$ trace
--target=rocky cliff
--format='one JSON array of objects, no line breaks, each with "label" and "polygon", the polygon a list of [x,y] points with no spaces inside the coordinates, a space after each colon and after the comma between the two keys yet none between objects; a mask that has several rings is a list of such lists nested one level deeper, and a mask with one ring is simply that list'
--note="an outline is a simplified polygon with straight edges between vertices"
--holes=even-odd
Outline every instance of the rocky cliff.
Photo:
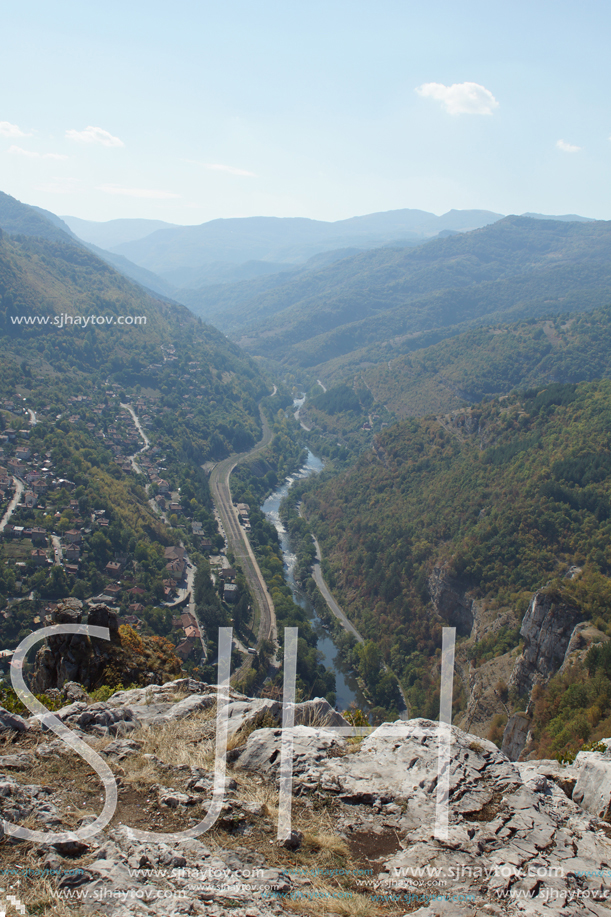
[{"label": "rocky cliff", "polygon": [[545,682],[561,668],[575,627],[584,618],[581,610],[564,599],[556,589],[546,589],[535,593],[523,620],[520,635],[524,641],[524,648],[522,654],[517,660],[509,682],[509,688],[514,688],[519,696],[530,695],[535,682]]},{"label": "rocky cliff", "polygon": [[455,578],[451,576],[445,566],[441,566],[434,569],[428,580],[428,588],[432,603],[438,615],[448,626],[456,627],[458,636],[470,636],[474,621],[473,600],[466,591],[464,586]]},{"label": "rocky cliff", "polygon": [[[77,682],[89,690],[104,684],[115,686],[119,684],[143,684],[175,677],[181,672],[181,662],[173,653],[173,647],[161,638],[142,637],[126,627],[120,628],[116,614],[105,605],[97,605],[88,610],[86,623],[93,626],[108,627],[111,639],[107,641],[76,634],[50,636],[36,653],[32,686],[33,693],[46,693],[50,690],[61,688],[66,682]],[[86,621],[82,603],[78,599],[70,598],[63,601],[52,613],[52,624],[79,624]]]}]

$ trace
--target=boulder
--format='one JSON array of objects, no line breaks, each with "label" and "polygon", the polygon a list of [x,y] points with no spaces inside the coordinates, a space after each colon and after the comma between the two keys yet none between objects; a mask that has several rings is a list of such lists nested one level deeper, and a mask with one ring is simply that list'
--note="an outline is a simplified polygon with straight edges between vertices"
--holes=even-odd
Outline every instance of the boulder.
[{"label": "boulder", "polygon": [[578,775],[572,794],[572,800],[582,808],[599,818],[607,821],[611,819],[611,759],[608,752],[580,752],[577,756],[575,762],[575,769]]},{"label": "boulder", "polygon": [[[328,754],[331,749],[341,753],[347,744],[344,738],[322,728],[303,726],[296,726],[293,731],[293,774],[297,775],[315,768]],[[280,764],[282,733],[282,729],[264,728],[251,733],[242,752],[235,763],[234,767],[268,775],[277,773]]]},{"label": "boulder", "polygon": [[[302,777],[302,782],[319,781],[324,788],[349,800],[371,802],[377,799],[388,802],[398,797],[409,801],[409,806],[418,809],[420,817],[428,818],[435,811],[437,778],[439,761],[438,723],[424,719],[416,719],[409,721],[383,724],[363,740],[357,752],[343,757],[326,758]],[[519,773],[493,743],[463,732],[456,727],[450,727],[451,743],[450,792],[452,801],[457,804],[461,798],[470,793],[468,804],[470,813],[488,805],[492,795],[496,796],[522,783]]]},{"label": "boulder", "polygon": [[62,720],[68,725],[72,725],[84,731],[94,732],[100,735],[122,735],[134,729],[139,725],[138,721],[130,708],[111,708],[105,703],[97,703],[87,706],[78,702],[58,712]]},{"label": "boulder", "polygon": [[19,715],[11,713],[4,708],[0,706],[0,732],[16,731],[17,732],[25,732],[31,728],[26,721]]},{"label": "boulder", "polygon": [[[249,699],[233,701],[228,704],[228,735],[233,736],[241,730],[247,731],[259,728],[263,725],[268,726],[271,719],[281,727],[283,715],[283,707],[281,702],[265,698]],[[301,725],[319,727],[345,727],[350,728],[350,723],[323,698],[316,698],[306,702],[295,704],[294,711],[294,725]]]}]

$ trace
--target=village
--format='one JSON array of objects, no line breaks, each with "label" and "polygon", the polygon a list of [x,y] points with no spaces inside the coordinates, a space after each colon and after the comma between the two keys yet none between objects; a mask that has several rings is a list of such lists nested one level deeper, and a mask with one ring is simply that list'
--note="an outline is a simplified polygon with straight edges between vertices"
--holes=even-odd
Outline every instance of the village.
[{"label": "village", "polygon": [[[39,606],[29,620],[30,629],[50,624],[57,601],[42,601],[46,591],[44,578],[56,577],[87,605],[106,604],[118,614],[120,622],[138,630],[160,632],[171,640],[180,659],[195,661],[206,658],[206,636],[195,612],[193,585],[196,569],[189,559],[189,551],[208,557],[213,584],[228,607],[240,598],[235,570],[226,556],[222,538],[210,530],[210,524],[191,518],[193,500],[186,502],[169,475],[163,449],[138,430],[151,426],[151,405],[143,398],[136,399],[131,406],[121,405],[119,386],[109,384],[99,398],[84,395],[70,396],[67,411],[50,418],[51,404],[36,413],[15,399],[2,402],[3,416],[17,419],[0,432],[0,550],[12,589],[0,614],[0,651],[6,661],[12,654],[5,637],[16,628],[10,626],[18,605]],[[114,551],[106,561],[98,546],[112,543],[108,536],[116,534],[117,522],[110,507],[96,508],[49,450],[43,453],[33,451],[29,438],[37,422],[44,420],[57,423],[63,418],[71,426],[83,428],[112,454],[112,462],[121,476],[141,481],[152,510],[179,540],[179,544],[158,545],[154,560],[162,582],[153,583],[142,554],[122,550]],[[250,527],[247,504],[237,506],[237,517],[246,530]]]}]

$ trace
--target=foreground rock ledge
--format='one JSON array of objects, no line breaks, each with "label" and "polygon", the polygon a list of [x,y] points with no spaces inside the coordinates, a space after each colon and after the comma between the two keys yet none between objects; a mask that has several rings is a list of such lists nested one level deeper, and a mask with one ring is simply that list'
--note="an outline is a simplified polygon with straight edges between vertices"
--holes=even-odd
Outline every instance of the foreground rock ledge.
[{"label": "foreground rock ledge", "polygon": [[[493,744],[451,726],[447,835],[435,831],[439,755],[438,724],[422,719],[383,725],[360,742],[332,731],[345,722],[322,700],[296,707],[293,830],[305,833],[305,845],[291,851],[276,843],[276,816],[252,795],[254,785],[277,792],[281,709],[277,704],[232,693],[230,700],[232,749],[224,809],[214,832],[175,844],[138,842],[116,821],[85,845],[44,845],[38,849],[39,862],[56,869],[55,893],[67,897],[76,889],[82,912],[124,917],[139,915],[263,917],[309,913],[350,914],[350,894],[369,898],[369,914],[464,915],[607,915],[611,909],[611,827],[598,816],[607,816],[611,799],[611,757],[605,753],[582,753],[570,768],[553,761],[510,762]],[[153,730],[211,715],[215,688],[186,678],[176,682],[118,694],[103,705],[77,701],[62,711],[62,719],[92,744],[103,742],[105,757],[124,775],[143,748],[131,735],[143,723]],[[27,728],[5,719],[6,741],[0,757],[0,812],[8,822],[37,824],[55,832],[68,826],[55,783],[33,783],[27,772],[44,761],[69,761],[62,746],[31,717]],[[194,813],[198,821],[209,806],[214,771],[155,760],[163,776],[149,794],[159,812],[170,812],[187,826]],[[331,861],[351,874],[347,895],[334,911],[333,890],[339,883],[313,874],[306,840],[320,809],[332,813],[333,835],[350,849]],[[20,846],[6,840],[2,844],[6,862]],[[368,862],[367,880],[353,877]],[[362,899],[354,899],[354,913],[362,912]],[[367,861],[357,854],[367,846]],[[44,913],[58,913],[50,903]],[[81,872],[69,874],[76,863]]]}]

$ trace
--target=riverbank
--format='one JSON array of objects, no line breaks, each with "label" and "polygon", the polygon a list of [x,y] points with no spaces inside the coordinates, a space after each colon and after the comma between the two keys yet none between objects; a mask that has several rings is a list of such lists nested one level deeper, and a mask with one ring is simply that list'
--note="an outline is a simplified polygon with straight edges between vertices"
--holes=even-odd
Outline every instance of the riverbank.
[{"label": "riverbank", "polygon": [[293,601],[305,611],[317,638],[317,649],[321,653],[324,666],[335,674],[336,684],[336,706],[343,711],[354,705],[367,713],[370,705],[358,685],[356,677],[340,659],[341,648],[334,634],[322,621],[310,596],[302,587],[296,578],[297,558],[290,536],[280,516],[280,505],[287,496],[292,485],[320,472],[323,467],[322,462],[308,450],[306,461],[300,470],[287,478],[264,502],[261,508],[266,518],[275,528],[279,539],[284,566],[284,574],[292,593]]}]

